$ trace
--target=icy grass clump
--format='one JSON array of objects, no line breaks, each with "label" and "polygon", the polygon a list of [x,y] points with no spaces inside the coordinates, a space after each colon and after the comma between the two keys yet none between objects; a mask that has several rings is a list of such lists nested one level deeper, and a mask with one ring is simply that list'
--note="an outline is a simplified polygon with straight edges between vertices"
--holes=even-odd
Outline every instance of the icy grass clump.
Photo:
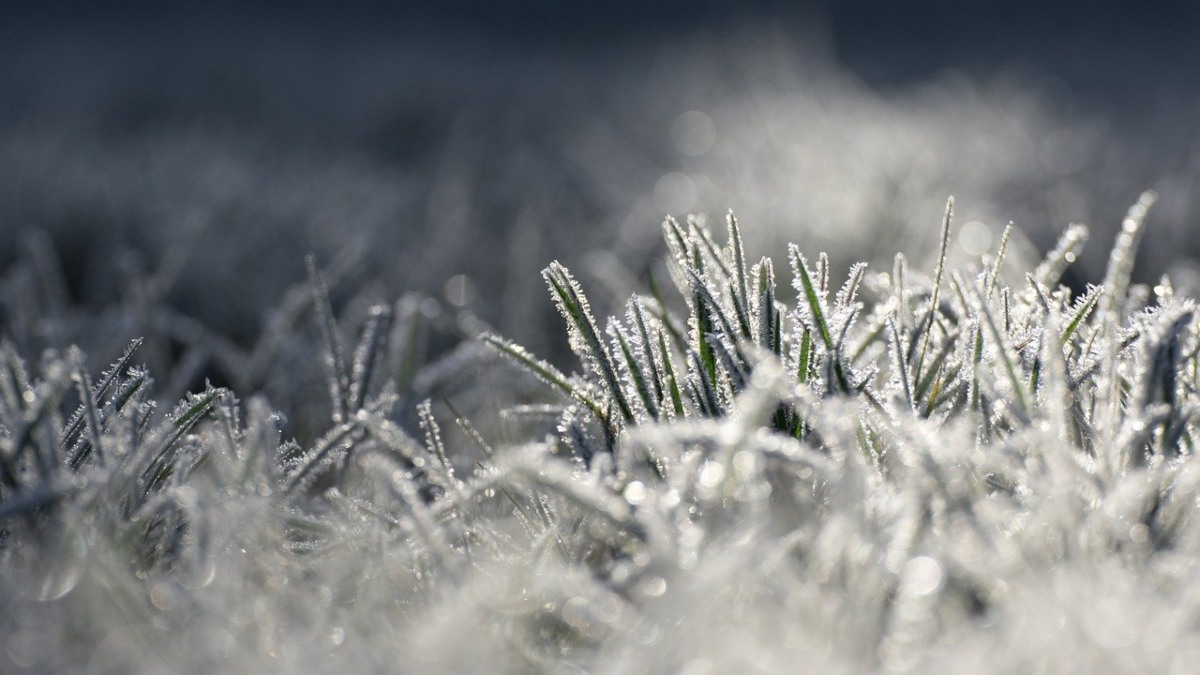
[{"label": "icy grass clump", "polygon": [[[1076,298],[1058,281],[1087,234],[1078,226],[1036,267],[1006,252],[1006,236],[980,264],[955,269],[944,263],[954,225],[947,205],[936,268],[923,275],[898,255],[889,273],[854,266],[838,289],[827,257],[787,252],[796,305],[781,303],[774,260],[747,261],[739,224],[731,215],[724,244],[697,221],[665,223],[671,275],[687,306],[682,317],[658,287],[601,324],[569,270],[553,263],[544,275],[582,369],[570,375],[493,333],[481,340],[547,384],[540,398],[511,378],[460,383],[485,361],[475,342],[420,370],[411,361],[413,324],[384,305],[368,310],[353,350],[332,311],[323,275],[311,264],[311,303],[326,349],[310,366],[326,371],[331,404],[328,426],[303,447],[282,437],[283,421],[260,395],[242,405],[229,391],[211,388],[166,412],[153,405],[149,373],[135,365],[137,342],[106,372],[91,378],[77,352],[45,354],[33,370],[9,347],[0,356],[0,655],[6,670],[323,671],[334,667],[421,672],[715,672],[1003,671],[1187,671],[1199,652],[1196,503],[1197,331],[1192,301],[1176,297],[1167,278],[1152,289],[1130,285],[1130,267],[1152,194],[1131,209],[1102,284]],[[506,408],[498,418],[487,410],[497,396]]]}]

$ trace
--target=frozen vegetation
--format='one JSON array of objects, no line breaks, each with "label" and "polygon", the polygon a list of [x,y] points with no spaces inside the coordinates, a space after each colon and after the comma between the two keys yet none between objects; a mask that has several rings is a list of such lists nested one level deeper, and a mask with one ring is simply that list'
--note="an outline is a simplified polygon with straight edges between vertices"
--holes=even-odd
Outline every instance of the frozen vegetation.
[{"label": "frozen vegetation", "polygon": [[[228,37],[220,22],[172,33],[0,30],[0,73],[0,672],[560,672],[713,674],[751,672],[1192,672],[1200,661],[1200,463],[1200,332],[1192,299],[1198,293],[1196,97],[1164,78],[1121,127],[1063,82],[945,74],[881,91],[839,67],[817,39],[785,40],[757,27],[681,36],[677,42],[563,49],[428,34],[407,39],[272,27]],[[1136,54],[1112,48],[1130,71],[1103,77],[1146,79]]]},{"label": "frozen vegetation", "polygon": [[[942,219],[923,223],[938,254],[916,265],[897,254],[886,266],[842,265],[801,242],[757,260],[754,221],[713,228],[694,218],[664,222],[665,260],[648,278],[620,281],[639,291],[610,318],[593,309],[571,270],[553,262],[542,273],[574,365],[558,368],[465,310],[415,295],[380,303],[374,290],[344,288],[354,257],[310,261],[248,348],[162,304],[173,268],[131,272],[105,326],[130,326],[124,350],[97,337],[89,344],[116,362],[97,372],[77,349],[34,351],[22,347],[97,323],[65,307],[62,274],[51,246],[32,240],[22,268],[4,281],[9,339],[0,356],[0,663],[5,671],[174,672],[788,672],[1190,672],[1200,655],[1198,399],[1200,342],[1193,301],[1178,294],[1168,277],[1151,286],[1131,283],[1133,262],[1155,195],[1147,192],[1126,215],[1100,283],[1074,294],[1061,280],[1089,237],[1087,228],[1072,224],[1046,256],[1032,256],[1009,229],[973,257],[949,256],[962,227],[949,202]],[[215,362],[228,386],[184,391]],[[317,382],[293,394],[291,410],[268,394]]]}]

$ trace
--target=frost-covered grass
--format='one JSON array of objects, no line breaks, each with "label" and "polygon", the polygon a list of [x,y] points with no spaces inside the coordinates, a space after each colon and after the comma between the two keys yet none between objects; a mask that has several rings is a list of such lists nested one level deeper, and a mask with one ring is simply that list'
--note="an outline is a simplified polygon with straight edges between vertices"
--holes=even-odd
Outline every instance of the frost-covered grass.
[{"label": "frost-covered grass", "polygon": [[[1087,238],[1087,228],[1073,225],[1040,263],[1007,250],[1007,234],[981,260],[962,266],[945,264],[956,224],[948,203],[934,265],[919,270],[898,254],[890,271],[851,266],[843,284],[826,256],[793,244],[780,259],[749,260],[736,218],[719,238],[696,219],[665,222],[668,279],[651,279],[620,315],[600,321],[569,269],[554,262],[543,273],[579,368],[566,373],[473,319],[412,297],[390,304],[351,299],[336,317],[328,288],[341,274],[310,259],[308,282],[289,293],[256,347],[243,351],[157,307],[151,280],[124,310],[149,330],[103,372],[91,374],[78,350],[23,355],[11,342],[0,354],[0,658],[5,670],[171,671],[627,672],[851,672],[913,669],[924,672],[1187,672],[1200,654],[1196,442],[1199,344],[1192,300],[1176,296],[1168,278],[1150,289],[1129,280],[1152,193],[1129,210],[1102,284],[1076,296],[1059,282]],[[208,358],[229,359],[244,380],[175,398],[172,388],[193,378],[187,357],[157,385],[140,362],[173,345],[166,333]],[[325,384],[293,397],[326,399],[321,426],[296,430],[264,392],[317,378]],[[7,293],[45,294],[56,287],[53,266],[43,259],[38,282],[10,278]],[[8,326],[49,329],[64,317],[44,316]]]}]

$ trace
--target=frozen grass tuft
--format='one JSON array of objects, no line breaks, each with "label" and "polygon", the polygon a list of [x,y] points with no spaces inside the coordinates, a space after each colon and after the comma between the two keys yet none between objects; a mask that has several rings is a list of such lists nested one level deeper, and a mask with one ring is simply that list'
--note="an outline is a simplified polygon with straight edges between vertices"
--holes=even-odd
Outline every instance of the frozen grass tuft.
[{"label": "frozen grass tuft", "polygon": [[[1059,282],[1087,235],[1074,225],[1043,261],[1021,259],[1002,237],[993,251],[971,265],[950,265],[945,251],[956,226],[948,204],[931,269],[914,269],[901,254],[887,271],[852,265],[841,280],[828,256],[792,244],[785,260],[747,259],[746,227],[730,214],[720,235],[696,219],[666,221],[667,266],[677,294],[634,295],[617,316],[598,316],[575,276],[555,262],[543,274],[578,366],[567,373],[468,317],[449,317],[429,301],[353,299],[337,314],[326,275],[309,259],[310,284],[290,295],[258,347],[238,353],[211,336],[194,335],[193,349],[247,366],[239,394],[217,386],[158,405],[154,397],[189,378],[172,372],[158,385],[142,365],[148,343],[136,339],[107,370],[92,376],[77,349],[26,359],[9,343],[0,352],[0,657],[7,670],[325,671],[331,669],[467,672],[772,672],[951,671],[1187,671],[1200,648],[1197,493],[1198,337],[1194,305],[1165,278],[1153,288],[1130,284],[1130,271],[1152,194],[1131,209],[1103,284],[1076,295]],[[303,367],[327,381],[327,421],[312,430],[291,428],[261,391],[280,366],[276,354],[307,348]],[[460,341],[457,347],[427,350],[434,333]]]}]

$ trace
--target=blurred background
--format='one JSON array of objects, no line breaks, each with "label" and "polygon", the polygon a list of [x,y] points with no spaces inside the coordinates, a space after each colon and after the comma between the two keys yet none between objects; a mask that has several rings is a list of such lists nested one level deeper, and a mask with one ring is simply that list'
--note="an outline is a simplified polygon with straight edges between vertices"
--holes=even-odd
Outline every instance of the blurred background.
[{"label": "blurred background", "polygon": [[[1049,247],[1069,222],[1089,224],[1094,235],[1070,282],[1097,281],[1123,213],[1147,187],[1159,191],[1136,276],[1148,281],[1171,269],[1180,284],[1196,277],[1189,259],[1200,253],[1200,3],[1103,0],[1084,3],[851,0],[825,3],[499,0],[376,2],[89,3],[6,1],[0,7],[0,270],[4,271],[3,328],[26,352],[75,340],[110,358],[138,328],[112,320],[114,310],[143,295],[232,345],[253,345],[288,288],[304,281],[304,254],[347,271],[341,287],[391,300],[407,291],[428,293],[544,353],[560,353],[557,320],[537,271],[560,258],[581,276],[597,305],[610,306],[644,284],[666,214],[694,214],[718,225],[729,208],[739,215],[754,253],[782,260],[785,241],[830,253],[839,271],[859,257],[889,268],[895,250],[927,265],[947,195],[957,197],[954,255],[975,258],[990,248],[1010,219],[1024,235],[1017,248],[1032,256]],[[170,362],[183,348],[169,345],[158,358]]]}]

